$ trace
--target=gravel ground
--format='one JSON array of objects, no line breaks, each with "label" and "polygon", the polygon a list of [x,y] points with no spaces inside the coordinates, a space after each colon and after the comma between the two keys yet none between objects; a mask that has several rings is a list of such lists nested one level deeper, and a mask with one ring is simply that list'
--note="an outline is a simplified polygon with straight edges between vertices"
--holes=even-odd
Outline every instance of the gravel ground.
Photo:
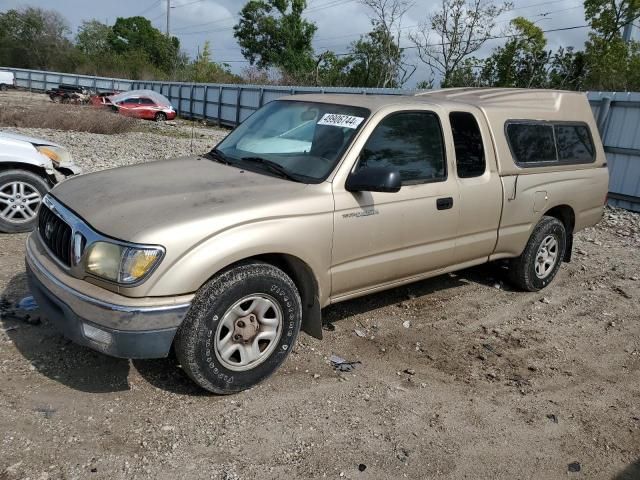
[{"label": "gravel ground", "polygon": [[206,153],[227,134],[227,130],[208,128],[198,128],[194,132],[193,143],[191,139],[191,128],[184,124],[157,125],[146,121],[150,124],[145,132],[135,131],[117,135],[108,135],[30,128],[0,128],[2,130],[45,139],[63,145],[70,150],[77,164],[82,167],[84,173],[144,162],[175,157],[184,155]]},{"label": "gravel ground", "polygon": [[[554,283],[541,293],[524,293],[510,288],[499,265],[486,265],[329,307],[324,313],[333,326],[320,342],[303,334],[281,371],[254,389],[231,397],[209,396],[196,388],[172,360],[128,361],[107,357],[64,340],[45,320],[28,322],[5,315],[0,323],[0,479],[196,479],[363,478],[639,479],[640,471],[640,215],[609,208],[601,224],[576,235],[573,262],[564,265]],[[66,144],[87,171],[189,153],[190,139],[180,138],[177,134],[132,133],[116,137],[52,131],[21,131]],[[25,235],[0,235],[0,292],[9,307],[28,294],[23,264]],[[363,362],[351,373],[335,372],[328,360],[332,354]],[[206,151],[223,132],[207,129],[194,143],[194,151]]]}]

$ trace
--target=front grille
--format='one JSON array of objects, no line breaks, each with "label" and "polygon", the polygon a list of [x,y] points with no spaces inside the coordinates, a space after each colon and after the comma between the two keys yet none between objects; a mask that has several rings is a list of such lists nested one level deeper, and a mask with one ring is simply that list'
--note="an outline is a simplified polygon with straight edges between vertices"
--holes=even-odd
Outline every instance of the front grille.
[{"label": "front grille", "polygon": [[70,267],[71,259],[71,238],[72,232],[71,227],[50,210],[45,204],[40,205],[39,220],[39,231],[40,237],[44,243],[55,257],[65,265]]}]

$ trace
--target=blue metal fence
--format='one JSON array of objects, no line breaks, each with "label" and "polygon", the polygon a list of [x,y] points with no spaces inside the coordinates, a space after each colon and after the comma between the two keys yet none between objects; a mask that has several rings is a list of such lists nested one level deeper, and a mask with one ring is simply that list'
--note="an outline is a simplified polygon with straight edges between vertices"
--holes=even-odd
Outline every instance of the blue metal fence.
[{"label": "blue metal fence", "polygon": [[[63,83],[81,86],[97,91],[148,89],[157,91],[169,98],[181,117],[213,121],[219,125],[236,126],[264,104],[285,95],[308,93],[343,93],[396,95],[415,92],[400,89],[350,88],[292,87],[227,84],[209,84],[129,80],[101,77],[0,67],[0,69],[15,72],[17,86],[34,91],[44,91]],[[640,212],[640,93],[600,92],[589,92],[588,96],[604,143],[611,177],[609,204]]]}]

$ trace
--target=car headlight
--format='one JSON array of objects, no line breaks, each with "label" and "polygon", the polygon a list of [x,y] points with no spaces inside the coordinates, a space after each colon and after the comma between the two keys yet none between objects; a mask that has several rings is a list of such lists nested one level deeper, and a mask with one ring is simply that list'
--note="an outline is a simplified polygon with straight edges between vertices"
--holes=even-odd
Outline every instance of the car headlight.
[{"label": "car headlight", "polygon": [[62,164],[68,164],[72,162],[71,154],[64,148],[55,146],[47,145],[43,145],[39,146],[36,146],[37,151],[43,155],[49,158],[56,167],[60,166]]},{"label": "car headlight", "polygon": [[157,247],[138,247],[122,245],[100,241],[92,244],[89,248],[86,259],[85,268],[88,273],[104,279],[122,284],[133,284],[144,278],[160,261],[164,253],[162,249]]}]

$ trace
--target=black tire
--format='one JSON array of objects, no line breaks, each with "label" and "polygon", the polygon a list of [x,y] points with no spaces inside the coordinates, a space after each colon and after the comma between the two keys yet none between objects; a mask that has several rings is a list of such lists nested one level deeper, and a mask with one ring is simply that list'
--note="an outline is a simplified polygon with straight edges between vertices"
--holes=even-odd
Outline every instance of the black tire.
[{"label": "black tire", "polygon": [[[262,262],[251,262],[236,266],[220,273],[200,288],[184,321],[177,333],[174,345],[177,357],[184,370],[193,381],[206,390],[218,394],[232,394],[252,387],[272,375],[284,361],[294,346],[300,329],[302,318],[302,307],[299,293],[293,281],[284,272],[273,266]],[[264,351],[271,351],[253,367],[240,371],[229,368],[223,363],[216,349],[220,337],[224,335],[225,329],[223,321],[226,313],[242,299],[254,295],[264,295],[275,302],[281,313],[280,334]],[[235,333],[226,329],[227,333],[235,339]]]},{"label": "black tire", "polygon": [[154,117],[154,120],[157,122],[163,122],[167,120],[167,117],[165,113],[163,112],[157,112]]},{"label": "black tire", "polygon": [[[567,236],[564,224],[559,220],[553,217],[544,216],[534,229],[524,250],[520,256],[511,260],[509,266],[509,274],[511,282],[521,289],[532,292],[541,290],[547,286],[555,277],[560,267],[564,257],[566,248],[566,240]],[[555,262],[544,275],[542,278],[536,273],[536,265],[539,259],[538,254],[543,241],[550,236],[554,238],[557,243],[555,254]]]},{"label": "black tire", "polygon": [[[0,193],[4,186],[14,182],[21,182],[26,184],[39,193],[41,198],[49,191],[50,186],[44,178],[30,171],[15,169],[10,170],[0,171]],[[1,216],[2,213],[9,204],[3,201],[7,199],[0,199],[0,231],[7,233],[12,233],[25,232],[33,230],[37,224],[37,209],[39,209],[39,203],[36,208],[36,215],[31,219],[25,222],[22,217],[20,220],[12,221]]]},{"label": "black tire", "polygon": [[5,84],[0,84],[0,91],[6,91],[8,90],[8,86]]}]

